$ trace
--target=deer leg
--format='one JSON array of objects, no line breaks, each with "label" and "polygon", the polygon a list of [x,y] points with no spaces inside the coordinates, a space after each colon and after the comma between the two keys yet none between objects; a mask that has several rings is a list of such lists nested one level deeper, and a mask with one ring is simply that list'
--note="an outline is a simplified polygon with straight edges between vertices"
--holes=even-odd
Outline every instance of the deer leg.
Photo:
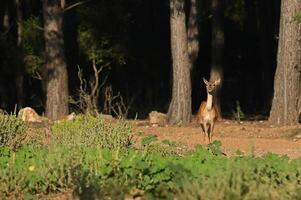
[{"label": "deer leg", "polygon": [[208,143],[212,142],[211,141],[210,135],[211,133],[211,124],[208,124],[207,135],[208,139]]},{"label": "deer leg", "polygon": [[209,138],[209,142],[211,143],[212,142],[213,132],[214,125],[212,122],[210,125]]},{"label": "deer leg", "polygon": [[205,129],[204,124],[201,124],[201,126],[203,133],[205,133]]},{"label": "deer leg", "polygon": [[206,140],[207,130],[206,123],[202,123],[201,125],[203,132],[203,141],[205,144]]}]

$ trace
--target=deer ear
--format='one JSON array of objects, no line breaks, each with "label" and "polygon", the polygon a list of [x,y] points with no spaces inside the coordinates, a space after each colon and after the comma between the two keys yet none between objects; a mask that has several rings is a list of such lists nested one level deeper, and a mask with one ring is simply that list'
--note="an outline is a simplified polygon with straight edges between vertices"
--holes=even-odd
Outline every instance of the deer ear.
[{"label": "deer ear", "polygon": [[207,86],[209,82],[204,78],[203,77],[203,81]]},{"label": "deer ear", "polygon": [[220,77],[219,79],[215,81],[215,85],[219,85],[221,81]]}]

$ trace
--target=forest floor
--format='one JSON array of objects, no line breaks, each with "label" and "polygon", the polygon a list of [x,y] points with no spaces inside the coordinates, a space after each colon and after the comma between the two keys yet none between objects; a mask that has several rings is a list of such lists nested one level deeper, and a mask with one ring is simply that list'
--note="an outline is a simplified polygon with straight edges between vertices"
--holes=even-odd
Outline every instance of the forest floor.
[{"label": "forest floor", "polygon": [[[222,144],[222,151],[227,155],[233,155],[238,149],[246,154],[255,154],[256,156],[260,156],[270,152],[282,155],[286,155],[292,158],[301,157],[301,125],[294,126],[274,127],[270,125],[265,121],[245,121],[240,124],[238,122],[231,120],[220,120],[215,124],[214,131],[213,140],[219,140]],[[204,145],[203,134],[200,126],[194,123],[184,127],[178,126],[166,126],[162,127],[149,125],[148,121],[135,121],[134,131],[137,139],[150,134],[156,135],[159,141],[167,140],[174,141],[185,148],[192,149],[198,144]]]}]

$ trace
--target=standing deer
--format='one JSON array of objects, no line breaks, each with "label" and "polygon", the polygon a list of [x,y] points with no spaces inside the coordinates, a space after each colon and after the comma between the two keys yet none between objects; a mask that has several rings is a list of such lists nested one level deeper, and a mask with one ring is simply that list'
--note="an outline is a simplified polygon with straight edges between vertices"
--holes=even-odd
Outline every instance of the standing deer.
[{"label": "standing deer", "polygon": [[204,135],[204,142],[206,139],[206,135],[208,136],[209,142],[210,144],[212,141],[212,139],[214,124],[218,117],[218,111],[216,107],[213,102],[213,94],[216,88],[220,83],[220,79],[214,81],[210,81],[208,82],[204,77],[203,80],[206,86],[207,94],[207,101],[203,101],[200,106],[196,117],[198,121],[201,125]]}]

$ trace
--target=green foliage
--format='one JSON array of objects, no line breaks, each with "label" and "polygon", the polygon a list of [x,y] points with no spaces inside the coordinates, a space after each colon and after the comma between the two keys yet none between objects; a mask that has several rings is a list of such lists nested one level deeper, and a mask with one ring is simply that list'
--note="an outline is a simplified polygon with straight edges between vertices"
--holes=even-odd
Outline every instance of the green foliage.
[{"label": "green foliage", "polygon": [[75,118],[75,121],[64,121],[56,123],[52,128],[53,133],[54,137],[54,142],[60,143],[66,145],[80,145],[94,147],[115,149],[130,147],[132,140],[132,133],[130,125],[124,121],[117,121],[116,123],[112,123],[105,122],[103,118],[99,115],[95,117],[90,115],[80,115]]},{"label": "green foliage", "polygon": [[[273,154],[268,154],[260,158],[255,158],[246,156],[229,158],[219,155],[214,155],[209,151],[198,146],[194,151],[183,156],[168,155],[162,156],[156,153],[145,153],[138,150],[130,149],[123,151],[96,148],[85,146],[74,146],[58,145],[50,148],[22,147],[15,152],[5,147],[0,148],[0,197],[4,198],[13,195],[19,197],[24,195],[46,194],[67,189],[73,189],[75,194],[86,199],[96,198],[101,199],[123,199],[126,194],[136,196],[144,196],[148,199],[233,199],[301,199],[301,159],[292,160]],[[91,196],[83,196],[88,194]]]},{"label": "green foliage", "polygon": [[221,141],[219,141],[215,140],[215,141],[207,145],[207,147],[209,151],[210,152],[214,155],[221,155],[222,153],[221,149],[222,145]]},{"label": "green foliage", "polygon": [[[247,199],[301,199],[301,159],[290,160],[287,156],[280,156],[270,153],[262,157],[246,156],[238,152],[236,156],[230,157],[223,156],[221,152],[221,141],[216,141],[204,148],[198,145],[194,151],[178,152],[179,145],[172,141],[164,140],[160,144],[156,135],[148,135],[141,139],[141,149],[135,149],[130,145],[132,136],[131,126],[121,120],[110,124],[100,117],[86,116],[77,116],[74,122],[63,121],[55,124],[52,128],[52,142],[48,147],[43,146],[25,145],[15,150],[3,145],[0,148],[0,199],[13,198],[17,199],[32,198],[39,194],[46,195],[61,191],[72,190],[75,195],[82,199],[125,199],[126,196],[141,197],[148,199],[214,199],[229,199],[234,200]],[[23,122],[14,115],[0,115],[1,134],[9,131],[23,133],[25,129],[22,124]]]},{"label": "green foliage", "polygon": [[246,15],[245,2],[244,0],[229,0],[229,1],[226,6],[224,13],[225,17],[226,17],[240,25],[240,26],[242,30],[243,26],[244,20],[247,14]]},{"label": "green foliage", "polygon": [[156,135],[147,135],[146,137],[142,138],[141,143],[143,146],[146,146],[151,144],[152,143],[157,141],[158,140]]},{"label": "green foliage", "polygon": [[79,43],[80,49],[84,55],[86,55],[88,59],[90,62],[95,61],[96,65],[100,64],[103,65],[109,63],[113,61],[117,63],[118,64],[124,64],[125,62],[125,58],[119,46],[113,43],[113,39],[108,36],[97,36],[95,32],[93,32],[93,28],[87,25],[80,25],[79,30],[79,37],[78,41]]},{"label": "green foliage", "polygon": [[177,145],[175,141],[163,140],[161,145],[158,141],[158,139],[156,135],[147,135],[141,139],[141,141],[142,149],[141,147],[142,152],[147,153],[153,153],[158,154],[162,156],[178,155],[178,156],[183,154],[186,150],[186,149],[182,147]]},{"label": "green foliage", "polygon": [[41,66],[44,62],[42,53],[43,51],[43,41],[44,43],[43,36],[43,32],[42,28],[43,26],[40,18],[39,17],[31,16],[31,17],[24,21],[24,30],[23,34],[24,42],[25,64],[25,68],[27,73],[33,76],[34,75],[40,70]]},{"label": "green foliage", "polygon": [[19,147],[26,136],[27,126],[23,121],[14,114],[10,114],[8,115],[4,114],[0,114],[0,147],[3,146],[8,146],[12,148],[16,148]]}]

